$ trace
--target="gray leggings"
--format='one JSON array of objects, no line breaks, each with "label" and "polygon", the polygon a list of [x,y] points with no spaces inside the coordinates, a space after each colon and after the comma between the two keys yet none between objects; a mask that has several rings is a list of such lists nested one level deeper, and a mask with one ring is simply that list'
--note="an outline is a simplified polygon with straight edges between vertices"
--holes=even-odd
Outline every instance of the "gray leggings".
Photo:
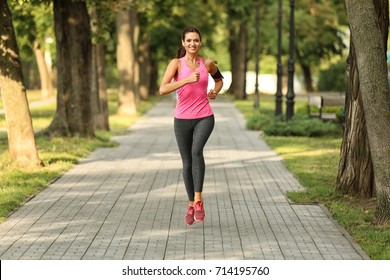
[{"label": "gray leggings", "polygon": [[186,119],[174,119],[174,128],[176,139],[182,160],[183,166],[183,178],[189,200],[194,201],[195,192],[202,192],[205,174],[205,163],[203,155],[203,149],[214,128],[214,115],[208,117],[197,119],[188,120]]}]

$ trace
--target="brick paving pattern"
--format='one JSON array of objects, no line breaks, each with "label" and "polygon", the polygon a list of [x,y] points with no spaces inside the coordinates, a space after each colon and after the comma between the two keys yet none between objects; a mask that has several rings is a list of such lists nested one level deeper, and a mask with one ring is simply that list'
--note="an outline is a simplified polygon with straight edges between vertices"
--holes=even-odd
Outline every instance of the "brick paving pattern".
[{"label": "brick paving pattern", "polygon": [[246,130],[244,120],[233,104],[221,98],[212,103],[216,119],[216,126],[205,148],[206,174],[204,189],[205,221],[189,227],[184,224],[187,200],[181,176],[181,161],[173,134],[173,110],[170,99],[163,98],[148,114],[133,125],[126,134],[113,139],[119,143],[118,147],[98,149],[11,215],[0,227],[0,259],[56,259],[140,260],[229,259],[243,260],[248,259],[278,260],[367,259],[365,254],[346,232],[331,219],[324,208],[318,205],[292,205],[286,197],[286,192],[303,190],[297,181],[286,169],[281,158],[270,149],[256,132]]}]

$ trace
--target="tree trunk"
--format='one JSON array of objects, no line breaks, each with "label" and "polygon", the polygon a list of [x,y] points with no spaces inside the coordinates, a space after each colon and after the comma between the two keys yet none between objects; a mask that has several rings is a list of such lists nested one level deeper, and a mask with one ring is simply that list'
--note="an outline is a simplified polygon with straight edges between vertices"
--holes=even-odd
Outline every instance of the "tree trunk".
[{"label": "tree trunk", "polygon": [[40,165],[40,161],[35,142],[34,133],[31,119],[21,66],[21,63],[12,20],[12,16],[6,0],[0,0],[0,34],[0,92],[3,102],[5,113],[6,124],[7,130],[9,151],[11,158],[19,164],[24,165]]},{"label": "tree trunk", "polygon": [[136,104],[138,104],[140,100],[140,92],[139,94],[140,87],[140,65],[138,59],[139,52],[138,49],[140,29],[139,20],[138,10],[136,6],[132,5],[129,10],[130,16],[130,31],[132,43],[132,48],[133,52],[131,54],[131,58],[132,58],[131,62],[134,66],[134,73],[133,80],[134,78],[133,85],[134,89],[133,89],[135,96]]},{"label": "tree trunk", "polygon": [[364,198],[370,198],[375,196],[375,184],[372,163],[368,141],[365,117],[362,105],[362,95],[360,91],[359,74],[357,69],[355,52],[353,43],[351,41],[348,68],[348,81],[346,95],[345,122],[340,154],[339,170],[337,179],[336,190],[342,194],[348,194]]},{"label": "tree trunk", "polygon": [[101,114],[101,122],[99,122],[99,126],[96,128],[103,130],[110,131],[109,120],[109,113],[108,104],[107,87],[105,69],[105,45],[100,43],[96,45],[97,65],[98,86],[99,98],[100,102],[99,102]]},{"label": "tree trunk", "polygon": [[99,33],[99,9],[93,6],[90,10],[91,32],[96,36],[95,41],[98,41],[92,45],[92,59],[91,82],[91,108],[93,117],[94,129],[97,130],[102,130],[109,131],[109,119],[108,104],[106,88],[105,69],[105,46],[100,42]]},{"label": "tree trunk", "polygon": [[54,0],[54,12],[57,55],[58,82],[57,107],[56,114],[47,132],[54,135],[90,137],[94,136],[94,132],[91,108],[91,68],[92,50],[89,18],[85,1],[63,0]]},{"label": "tree trunk", "polygon": [[[357,65],[355,51],[353,42],[351,42],[349,58],[348,59],[348,83],[346,95],[345,122],[345,128],[341,148],[339,170],[337,181],[336,190],[343,194],[351,194],[359,197],[370,198],[375,196],[376,192],[373,167],[368,140],[366,124],[362,102],[362,95],[360,89],[359,74],[357,70]],[[374,1],[383,38],[383,44],[386,50],[389,19],[388,16],[388,0],[375,0]]]},{"label": "tree trunk", "polygon": [[343,139],[341,146],[340,155],[339,172],[337,178],[336,190],[340,193],[354,195],[365,198],[370,198],[375,196],[375,183],[369,144],[368,143],[366,121],[365,121],[359,82],[359,74],[357,69],[355,52],[353,44],[351,42],[348,66],[349,70],[348,77],[348,81],[345,105],[345,125]]},{"label": "tree trunk", "polygon": [[230,51],[231,62],[232,82],[228,92],[232,92],[237,99],[245,99],[245,94],[243,90],[245,82],[245,75],[246,77],[245,68],[246,57],[247,45],[247,23],[240,23],[238,31],[238,35],[232,23],[232,26],[230,30],[229,53]]},{"label": "tree trunk", "polygon": [[[387,74],[387,69],[386,60],[384,54],[386,50],[383,43],[383,37],[378,26],[378,20],[373,2],[369,1],[358,1],[346,0],[346,5],[351,31],[352,40],[354,44],[356,55],[357,67],[359,72],[360,86],[362,94],[362,100],[367,128],[367,132],[372,159],[377,193],[377,201],[376,218],[378,223],[386,223],[390,222],[390,143],[390,89]],[[381,1],[385,4],[389,1]]]},{"label": "tree trunk", "polygon": [[44,53],[40,47],[40,43],[36,40],[35,42],[34,40],[34,52],[36,59],[40,79],[41,89],[41,94],[43,98],[48,98],[52,96],[53,94],[53,87],[51,79],[50,73],[47,66]]},{"label": "tree trunk", "polygon": [[133,116],[137,115],[136,106],[136,95],[134,83],[135,68],[134,59],[134,52],[135,52],[131,33],[132,27],[131,27],[129,10],[123,10],[118,12],[116,20],[118,41],[116,54],[117,58],[117,64],[119,75],[119,106],[117,112],[124,115]]},{"label": "tree trunk", "polygon": [[313,92],[314,90],[313,83],[310,66],[303,64],[301,64],[302,71],[303,71],[305,86],[307,92]]},{"label": "tree trunk", "polygon": [[158,64],[153,58],[150,64],[150,80],[149,95],[156,95],[158,91],[159,86],[158,83]]},{"label": "tree trunk", "polygon": [[147,100],[149,96],[150,83],[151,73],[151,63],[149,57],[150,57],[149,40],[147,32],[143,32],[142,40],[140,44],[138,59],[140,72],[139,75],[140,80],[139,83],[139,95],[141,100]]}]

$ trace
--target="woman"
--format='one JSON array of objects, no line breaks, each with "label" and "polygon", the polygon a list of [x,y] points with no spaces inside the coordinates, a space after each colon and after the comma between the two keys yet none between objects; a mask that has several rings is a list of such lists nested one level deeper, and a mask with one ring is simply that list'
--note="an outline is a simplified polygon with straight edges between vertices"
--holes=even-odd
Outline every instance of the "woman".
[{"label": "woman", "polygon": [[[185,223],[190,226],[196,221],[203,221],[205,216],[202,194],[205,172],[205,163],[203,155],[203,149],[214,127],[214,116],[208,99],[215,99],[223,85],[223,77],[212,59],[204,59],[198,55],[201,45],[201,33],[196,27],[188,27],[183,32],[181,45],[176,58],[171,61],[167,67],[160,86],[160,94],[164,95],[172,92],[177,91],[177,103],[174,115],[174,130],[183,165],[183,178],[189,200],[187,212],[185,216]],[[208,74],[210,73],[216,83],[214,89],[207,92],[208,84]]]}]

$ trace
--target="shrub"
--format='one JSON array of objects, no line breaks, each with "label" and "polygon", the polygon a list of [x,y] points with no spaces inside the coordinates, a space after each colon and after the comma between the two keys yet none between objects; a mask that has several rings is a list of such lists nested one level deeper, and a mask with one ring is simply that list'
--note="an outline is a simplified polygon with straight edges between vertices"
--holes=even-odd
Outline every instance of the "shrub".
[{"label": "shrub", "polygon": [[325,122],[319,119],[315,118],[311,118],[301,116],[295,117],[289,121],[276,120],[272,123],[265,126],[263,130],[265,134],[275,136],[301,136],[312,137],[331,136],[340,135],[340,127],[338,124],[331,122]]},{"label": "shrub", "polygon": [[333,122],[325,122],[319,119],[315,118],[310,118],[304,115],[298,115],[294,116],[292,120],[286,121],[281,117],[276,117],[271,114],[263,114],[259,112],[256,112],[248,117],[247,128],[253,130],[262,130],[266,135],[279,136],[303,136],[312,137],[331,136],[340,135],[341,131],[340,124]]},{"label": "shrub", "polygon": [[318,85],[319,91],[335,91],[342,92],[346,90],[346,73],[345,75],[346,67],[346,62],[344,61],[340,61],[332,65],[327,69],[323,70],[320,71],[319,76]]}]

